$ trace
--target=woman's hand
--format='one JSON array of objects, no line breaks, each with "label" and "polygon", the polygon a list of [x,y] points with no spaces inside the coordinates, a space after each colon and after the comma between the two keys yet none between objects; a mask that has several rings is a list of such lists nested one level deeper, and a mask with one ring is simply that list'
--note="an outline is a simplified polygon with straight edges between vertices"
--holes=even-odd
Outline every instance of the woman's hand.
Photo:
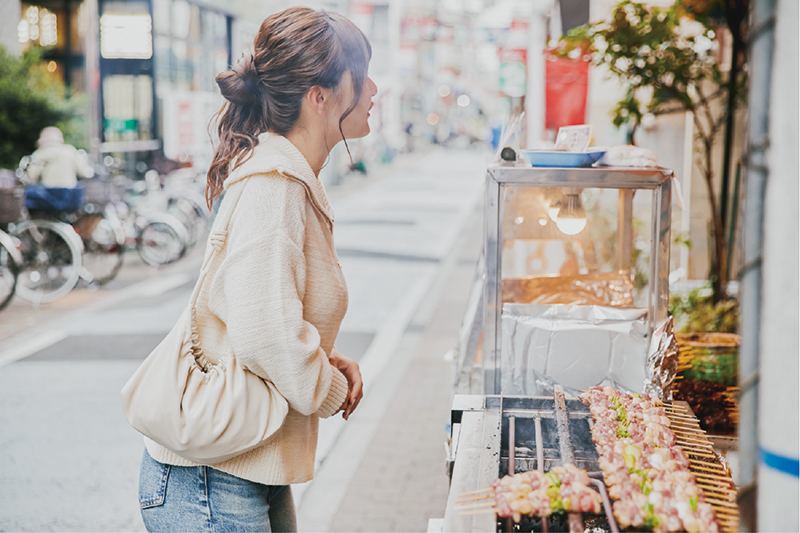
[{"label": "woman's hand", "polygon": [[342,372],[348,383],[349,392],[342,406],[343,411],[343,417],[346,421],[352,413],[357,407],[363,396],[363,382],[358,364],[354,361],[344,356],[337,350],[334,349],[329,360],[332,365]]}]

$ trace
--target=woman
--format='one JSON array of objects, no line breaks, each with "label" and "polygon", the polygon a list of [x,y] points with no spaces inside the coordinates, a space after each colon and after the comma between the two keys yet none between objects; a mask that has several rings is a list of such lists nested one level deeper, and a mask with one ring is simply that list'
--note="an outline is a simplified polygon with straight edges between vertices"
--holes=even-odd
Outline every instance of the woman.
[{"label": "woman", "polygon": [[333,214],[318,175],[334,145],[347,138],[359,138],[369,133],[368,116],[377,87],[366,75],[372,48],[361,31],[343,16],[297,7],[270,16],[261,24],[253,49],[235,68],[215,78],[226,102],[217,117],[218,147],[208,173],[207,198],[210,203],[225,190],[240,196],[229,225],[224,262],[198,300],[197,324],[204,353],[230,349],[250,371],[273,382],[291,406],[283,427],[262,446],[212,467],[196,465],[147,439],[140,477],[140,504],[148,531],[293,531],[297,529],[289,484],[306,482],[313,477],[318,420],[341,412],[346,420],[362,398],[362,383],[358,365],[335,350],[334,342],[347,306],[347,290],[332,242]]}]

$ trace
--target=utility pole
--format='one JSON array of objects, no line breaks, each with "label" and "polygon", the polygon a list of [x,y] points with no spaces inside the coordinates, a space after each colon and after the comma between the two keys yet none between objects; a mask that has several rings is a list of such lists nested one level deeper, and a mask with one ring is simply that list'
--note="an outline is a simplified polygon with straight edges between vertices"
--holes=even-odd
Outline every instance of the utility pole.
[{"label": "utility pole", "polygon": [[19,55],[22,51],[19,43],[17,26],[21,19],[21,5],[19,0],[3,0],[0,4],[0,45],[4,46],[8,52],[14,55]]},{"label": "utility pole", "polygon": [[545,128],[545,65],[544,52],[547,42],[548,18],[556,4],[554,0],[531,0],[530,5],[529,38],[527,56],[527,92],[525,100],[527,146],[531,147],[535,142],[543,140]]}]

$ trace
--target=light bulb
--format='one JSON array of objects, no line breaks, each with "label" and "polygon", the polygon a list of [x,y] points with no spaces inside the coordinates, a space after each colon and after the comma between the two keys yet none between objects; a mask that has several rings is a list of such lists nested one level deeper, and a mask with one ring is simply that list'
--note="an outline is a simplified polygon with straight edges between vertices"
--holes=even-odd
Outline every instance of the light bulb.
[{"label": "light bulb", "polygon": [[581,232],[586,226],[587,222],[585,210],[582,205],[579,193],[565,195],[555,221],[557,226],[562,233],[569,235],[575,235]]}]

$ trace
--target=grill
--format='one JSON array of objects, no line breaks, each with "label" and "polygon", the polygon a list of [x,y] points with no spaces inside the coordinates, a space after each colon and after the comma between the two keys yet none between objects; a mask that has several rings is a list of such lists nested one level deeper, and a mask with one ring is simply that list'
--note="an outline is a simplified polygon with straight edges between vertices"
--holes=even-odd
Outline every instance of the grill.
[{"label": "grill", "polygon": [[[452,411],[451,467],[451,486],[444,518],[443,531],[485,532],[518,531],[570,532],[603,531],[614,533],[619,532],[602,479],[596,449],[591,437],[592,417],[587,406],[575,398],[566,398],[560,387],[556,387],[553,397],[456,395]],[[552,515],[544,519],[523,517],[519,524],[509,519],[498,519],[492,509],[471,502],[478,500],[486,501],[486,496],[477,496],[496,479],[504,475],[536,470],[549,471],[552,467],[570,462],[588,472],[592,483],[602,496],[604,513],[599,515],[575,513]],[[682,402],[664,404],[670,414],[671,427],[688,457],[698,485],[705,493],[706,499],[714,508],[723,531],[738,532],[738,509],[735,503],[736,492],[730,476],[686,404]]]}]

